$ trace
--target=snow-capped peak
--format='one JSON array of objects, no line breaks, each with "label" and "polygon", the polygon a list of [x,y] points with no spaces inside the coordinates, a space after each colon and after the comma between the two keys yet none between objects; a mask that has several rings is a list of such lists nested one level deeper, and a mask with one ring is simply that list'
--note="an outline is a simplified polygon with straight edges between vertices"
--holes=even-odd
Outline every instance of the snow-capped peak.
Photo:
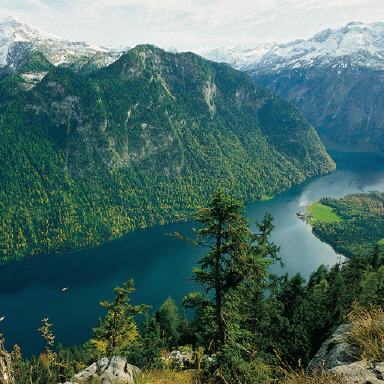
[{"label": "snow-capped peak", "polygon": [[370,24],[366,24],[358,22],[351,22],[345,26],[335,30],[327,29],[306,40],[298,40],[284,44],[277,43],[249,48],[239,47],[214,50],[199,53],[208,58],[213,60],[226,62],[240,69],[267,71],[277,71],[287,68],[299,68],[317,65],[322,66],[352,66],[367,67],[375,69],[384,69],[384,23],[379,22]]},{"label": "snow-capped peak", "polygon": [[20,41],[40,40],[47,39],[58,39],[54,36],[50,35],[36,27],[30,25],[26,23],[18,17],[12,16],[7,16],[0,24],[0,31],[1,35],[6,34],[10,35],[14,35],[16,39],[20,39]]},{"label": "snow-capped peak", "polygon": [[232,47],[224,47],[211,49],[201,48],[196,50],[196,53],[210,60],[218,62],[223,62],[227,63],[236,68],[241,69],[246,66],[250,63],[256,63],[272,48],[277,44],[275,43],[266,43],[266,44],[255,46],[257,47],[236,46]]},{"label": "snow-capped peak", "polygon": [[117,59],[123,53],[121,51],[90,45],[84,42],[76,42],[64,40],[43,31],[26,23],[17,17],[11,16],[4,19],[0,24],[0,67],[8,66],[12,68],[17,67],[17,63],[26,51],[33,50],[41,52],[53,65],[72,64],[81,61],[83,62],[96,56],[97,64],[100,66],[108,65]]}]

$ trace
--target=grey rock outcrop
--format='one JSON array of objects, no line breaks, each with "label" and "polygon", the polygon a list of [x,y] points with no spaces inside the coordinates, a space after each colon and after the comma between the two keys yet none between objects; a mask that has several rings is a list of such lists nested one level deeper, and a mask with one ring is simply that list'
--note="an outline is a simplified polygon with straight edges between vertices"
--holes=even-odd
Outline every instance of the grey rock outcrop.
[{"label": "grey rock outcrop", "polygon": [[118,356],[115,356],[111,358],[103,358],[94,363],[84,370],[75,375],[70,382],[64,384],[80,384],[92,382],[100,382],[100,384],[131,384],[135,382],[135,376],[141,372],[139,368],[128,363],[126,359]]},{"label": "grey rock outcrop", "polygon": [[180,369],[188,367],[192,367],[196,361],[195,354],[192,350],[188,351],[188,350],[183,351],[181,350],[174,350],[162,358],[163,364],[166,366],[171,366],[169,367]]},{"label": "grey rock outcrop", "polygon": [[360,359],[359,353],[353,346],[348,343],[347,337],[350,326],[345,324],[338,327],[331,337],[323,343],[318,352],[308,365],[307,372],[310,373],[316,370],[324,370],[328,373],[341,378],[345,383],[356,384],[377,384],[384,383],[384,362],[374,363]]},{"label": "grey rock outcrop", "polygon": [[356,352],[346,341],[346,335],[350,325],[344,324],[338,327],[331,337],[324,342],[315,356],[308,365],[307,370],[309,373],[318,368],[327,369],[331,369],[338,366],[347,364],[357,361]]},{"label": "grey rock outcrop", "polygon": [[327,372],[334,374],[344,380],[348,383],[359,384],[380,384],[384,383],[383,367],[383,363],[374,364],[367,361],[358,361],[353,363],[345,365],[338,366],[331,369]]},{"label": "grey rock outcrop", "polygon": [[5,351],[3,344],[4,344],[4,340],[0,334],[0,384],[13,384],[15,383],[12,370],[12,363],[11,356],[9,353]]}]

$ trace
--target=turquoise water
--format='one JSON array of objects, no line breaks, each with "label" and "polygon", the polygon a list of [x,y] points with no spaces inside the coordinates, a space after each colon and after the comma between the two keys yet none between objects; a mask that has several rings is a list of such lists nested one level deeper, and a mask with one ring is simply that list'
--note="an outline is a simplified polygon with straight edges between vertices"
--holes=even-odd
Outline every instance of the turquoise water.
[{"label": "turquoise water", "polygon": [[[0,330],[6,337],[8,347],[15,343],[21,346],[25,354],[38,353],[43,346],[37,331],[42,318],[48,316],[53,323],[58,342],[67,345],[80,343],[90,338],[92,327],[96,325],[101,312],[97,302],[111,297],[113,288],[129,278],[135,278],[137,290],[133,298],[136,303],[146,303],[157,307],[169,296],[180,302],[185,293],[195,288],[191,278],[191,270],[204,251],[167,235],[175,230],[188,235],[191,223],[169,225],[130,233],[125,237],[96,248],[62,256],[45,255],[5,266],[0,268],[0,316],[7,316],[0,324]],[[376,155],[365,155],[333,153],[339,169],[330,175],[314,178],[267,201],[247,204],[247,215],[253,222],[269,212],[274,216],[275,228],[273,239],[281,248],[280,254],[285,265],[282,272],[279,266],[272,267],[275,272],[293,274],[299,271],[306,277],[321,264],[331,265],[343,258],[313,235],[310,227],[295,215],[298,211],[321,196],[337,197],[356,192],[384,191],[384,159]],[[68,291],[62,292],[62,287],[69,287]]]}]

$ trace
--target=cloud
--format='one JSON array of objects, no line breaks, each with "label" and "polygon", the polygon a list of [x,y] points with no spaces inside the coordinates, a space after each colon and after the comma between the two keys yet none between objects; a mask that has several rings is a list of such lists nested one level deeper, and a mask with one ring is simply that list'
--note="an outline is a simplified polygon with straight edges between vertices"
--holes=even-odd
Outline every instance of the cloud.
[{"label": "cloud", "polygon": [[49,9],[49,5],[48,5],[42,0],[2,0],[1,7],[2,8],[9,9],[10,11],[14,10],[18,11],[25,10],[34,10],[38,9],[41,10],[45,10]]},{"label": "cloud", "polygon": [[211,46],[245,44],[250,45],[268,41],[277,41],[308,37],[322,29],[338,27],[352,20],[367,22],[384,20],[384,0],[364,0],[364,7],[361,0],[193,0],[2,0],[0,6],[0,17],[13,13],[57,35],[77,40],[86,40],[97,44],[130,46],[147,42],[166,47],[174,46],[183,49],[190,49],[199,46]]}]

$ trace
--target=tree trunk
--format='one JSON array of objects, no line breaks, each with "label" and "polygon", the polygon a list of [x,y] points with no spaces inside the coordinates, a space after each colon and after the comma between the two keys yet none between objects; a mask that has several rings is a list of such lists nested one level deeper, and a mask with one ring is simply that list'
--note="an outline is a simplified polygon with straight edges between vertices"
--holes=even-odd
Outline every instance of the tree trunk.
[{"label": "tree trunk", "polygon": [[221,275],[221,263],[222,231],[222,224],[220,221],[217,235],[216,240],[216,247],[215,270],[215,290],[216,312],[217,334],[219,346],[223,346],[225,342],[225,325],[223,320],[222,307],[222,298]]}]

